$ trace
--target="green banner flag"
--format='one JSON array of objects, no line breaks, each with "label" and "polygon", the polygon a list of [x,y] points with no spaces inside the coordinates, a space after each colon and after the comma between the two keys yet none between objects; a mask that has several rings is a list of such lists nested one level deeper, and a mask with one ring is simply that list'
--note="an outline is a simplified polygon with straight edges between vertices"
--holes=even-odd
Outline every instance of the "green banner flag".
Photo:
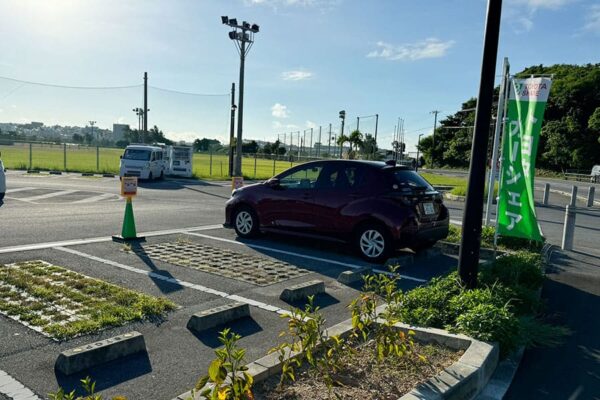
[{"label": "green banner flag", "polygon": [[534,200],[534,190],[535,162],[544,112],[551,85],[551,78],[529,78],[527,79],[513,79],[510,88],[506,119],[504,126],[502,156],[502,167],[500,178],[497,231],[499,235],[518,237],[540,241],[543,237],[537,221]]}]

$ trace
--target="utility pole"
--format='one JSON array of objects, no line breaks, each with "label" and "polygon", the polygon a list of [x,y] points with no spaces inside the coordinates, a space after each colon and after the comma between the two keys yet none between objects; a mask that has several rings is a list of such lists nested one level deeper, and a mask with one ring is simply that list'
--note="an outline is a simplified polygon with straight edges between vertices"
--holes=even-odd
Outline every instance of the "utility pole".
[{"label": "utility pole", "polygon": [[321,152],[321,148],[322,144],[321,142],[322,126],[319,126],[319,140],[318,138],[319,147],[317,149],[317,157],[320,157]]},{"label": "utility pole", "polygon": [[435,163],[435,156],[434,158],[435,151],[435,133],[437,126],[437,119],[438,113],[442,112],[438,110],[434,110],[429,113],[434,114],[434,124],[432,142],[432,149],[431,153],[432,163],[432,167],[434,167]]},{"label": "utility pole", "polygon": [[[338,138],[344,135],[344,127],[346,114],[345,110],[341,110],[339,113],[339,117],[341,120],[341,127],[340,136],[338,136]],[[341,143],[340,146],[340,152],[339,157],[341,160],[342,156],[343,148],[343,143]]]},{"label": "utility pole", "polygon": [[481,73],[479,92],[477,98],[477,106],[469,172],[465,208],[462,225],[463,229],[459,254],[458,273],[463,285],[470,289],[477,287],[477,278],[481,241],[482,220],[486,163],[489,131],[494,90],[494,83],[502,5],[502,0],[488,0]]},{"label": "utility pole", "polygon": [[310,128],[310,141],[309,156],[312,157],[313,153],[313,128]]},{"label": "utility pole", "polygon": [[145,72],[144,75],[144,100],[143,127],[144,133],[147,137],[148,131],[148,123],[147,125],[148,119],[148,102],[147,91],[148,85],[147,87],[148,79],[147,72]]},{"label": "utility pole", "polygon": [[332,128],[332,124],[330,122],[329,126],[329,130],[328,145],[328,154],[330,157],[332,156],[331,151]]},{"label": "utility pole", "polygon": [[[94,136],[94,126],[96,123],[96,121],[91,121],[90,119],[89,123],[91,127],[91,133],[92,139]],[[99,143],[99,134],[97,134],[98,138],[97,136],[96,139],[97,143]]]},{"label": "utility pole", "polygon": [[259,27],[256,23],[251,25],[247,22],[243,21],[242,25],[238,25],[236,18],[231,19],[226,16],[221,16],[222,23],[233,28],[229,33],[229,38],[234,41],[238,49],[240,57],[239,88],[238,113],[237,135],[235,165],[234,172],[235,176],[242,177],[242,151],[243,113],[244,76],[245,59],[254,41],[254,34],[259,32]]},{"label": "utility pole", "polygon": [[378,127],[378,114],[375,114],[376,119],[375,126],[375,132],[374,134],[375,144],[373,147],[373,154],[375,154],[376,150],[375,150],[377,145],[377,141]]},{"label": "utility pole", "polygon": [[235,115],[236,106],[235,103],[235,83],[232,83],[231,92],[231,104],[230,127],[230,131],[229,154],[229,176],[232,177],[234,172],[233,163],[233,151],[234,137]]},{"label": "utility pole", "polygon": [[418,137],[417,154],[415,168],[415,172],[419,171],[418,170],[419,165],[419,161],[420,141],[421,137],[425,134],[419,134]]},{"label": "utility pole", "polygon": [[358,131],[359,129],[360,117],[357,117],[357,125],[356,130]]}]

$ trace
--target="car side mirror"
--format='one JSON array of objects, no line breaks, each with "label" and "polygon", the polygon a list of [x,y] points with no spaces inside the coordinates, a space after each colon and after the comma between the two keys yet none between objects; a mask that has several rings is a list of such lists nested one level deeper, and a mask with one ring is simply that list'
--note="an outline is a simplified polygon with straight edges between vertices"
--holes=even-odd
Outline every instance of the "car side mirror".
[{"label": "car side mirror", "polygon": [[272,188],[276,188],[280,187],[280,180],[277,178],[272,178],[267,181],[267,185]]},{"label": "car side mirror", "polygon": [[124,156],[120,155],[120,159],[124,158],[122,157]]}]

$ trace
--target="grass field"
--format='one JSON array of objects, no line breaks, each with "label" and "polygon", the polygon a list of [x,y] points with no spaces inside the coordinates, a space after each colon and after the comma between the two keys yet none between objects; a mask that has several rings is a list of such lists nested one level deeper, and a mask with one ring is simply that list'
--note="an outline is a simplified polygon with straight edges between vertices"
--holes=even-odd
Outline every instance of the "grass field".
[{"label": "grass field", "polygon": [[[63,145],[41,144],[36,143],[31,146],[31,169],[80,172],[119,173],[119,158],[123,153],[123,149],[107,148],[99,148],[97,152],[95,147],[76,146],[68,145],[65,152]],[[196,178],[211,179],[228,179],[228,157],[223,154],[213,154],[195,153],[193,171]],[[253,156],[242,158],[242,170],[246,179],[267,179],[295,164],[287,161],[276,161],[257,158],[256,162]],[[12,145],[0,145],[0,150],[2,154],[2,159],[7,169],[30,169],[30,144],[16,143]]]},{"label": "grass field", "polygon": [[[113,148],[99,148],[97,152],[95,147],[71,145],[66,145],[66,153],[63,145],[42,144],[36,143],[31,146],[31,169],[79,172],[114,173],[119,173],[119,158],[123,153],[123,149]],[[228,180],[228,156],[223,154],[217,154],[195,153],[193,171],[195,178],[222,180]],[[242,158],[242,169],[245,179],[267,179],[297,164],[286,161],[262,159],[249,155]],[[5,167],[9,169],[29,169],[30,148],[28,143],[16,143],[12,145],[0,145],[0,149]],[[466,191],[466,179],[461,177],[443,175],[421,172],[421,175],[433,185],[454,186],[457,193]]]}]

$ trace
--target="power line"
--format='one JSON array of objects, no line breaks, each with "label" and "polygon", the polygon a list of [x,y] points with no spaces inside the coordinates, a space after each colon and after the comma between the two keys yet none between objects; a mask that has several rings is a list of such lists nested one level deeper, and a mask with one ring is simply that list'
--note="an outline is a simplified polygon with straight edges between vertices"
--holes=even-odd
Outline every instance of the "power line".
[{"label": "power line", "polygon": [[139,88],[144,86],[140,84],[136,85],[122,86],[76,86],[46,83],[30,81],[17,79],[8,77],[0,76],[0,79],[6,80],[19,83],[46,87],[50,87],[67,89],[90,90],[103,90],[122,89]]},{"label": "power line", "polygon": [[228,96],[232,95],[229,93],[225,93],[209,94],[201,93],[187,92],[164,88],[153,86],[147,86],[150,88],[160,91],[178,94],[192,96],[214,97],[219,97]]}]

